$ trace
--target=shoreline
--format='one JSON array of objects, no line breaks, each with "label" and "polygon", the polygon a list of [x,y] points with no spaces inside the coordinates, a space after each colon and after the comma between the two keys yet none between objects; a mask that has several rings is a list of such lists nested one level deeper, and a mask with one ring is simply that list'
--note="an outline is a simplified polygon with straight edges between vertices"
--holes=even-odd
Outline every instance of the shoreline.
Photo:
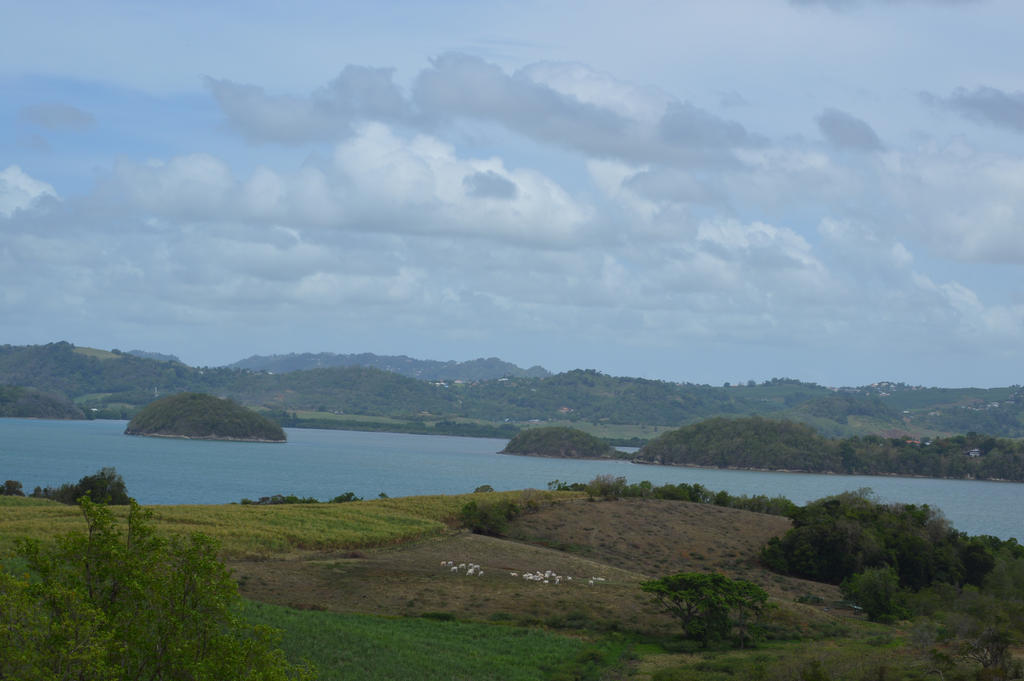
[{"label": "shoreline", "polygon": [[994,478],[934,476],[892,473],[849,473],[834,471],[814,471],[802,469],[787,469],[732,466],[715,466],[687,463],[664,463],[641,460],[634,458],[596,457],[574,457],[542,454],[536,453],[521,453],[501,451],[496,454],[504,455],[554,459],[624,462],[644,466],[660,466],[678,468],[689,468],[703,470],[734,471],[745,471],[750,472],[861,477],[901,478],[910,479],[988,482],[1023,484],[1024,480],[1014,480]]},{"label": "shoreline", "polygon": [[286,443],[288,439],[275,440],[255,438],[243,438],[208,436],[197,436],[157,433],[129,432],[125,430],[124,435],[136,437],[153,437],[173,439],[180,439],[206,441],[240,442],[251,443],[268,443],[273,444]]},{"label": "shoreline", "polygon": [[1015,480],[996,478],[934,476],[894,473],[850,473],[834,471],[814,471],[802,469],[782,469],[730,466],[723,467],[686,463],[662,463],[632,459],[630,463],[643,465],[677,467],[707,470],[724,470],[757,472],[790,473],[813,475],[828,475],[854,477],[876,477],[958,481],[993,482],[1022,484],[1024,480]]}]

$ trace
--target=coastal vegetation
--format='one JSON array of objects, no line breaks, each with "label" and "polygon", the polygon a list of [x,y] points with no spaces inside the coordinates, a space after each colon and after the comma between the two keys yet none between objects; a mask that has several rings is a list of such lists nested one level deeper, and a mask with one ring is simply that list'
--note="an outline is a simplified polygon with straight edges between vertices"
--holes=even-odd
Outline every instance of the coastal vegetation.
[{"label": "coastal vegetation", "polygon": [[827,439],[804,424],[754,417],[742,418],[715,418],[667,432],[650,441],[636,453],[634,460],[643,463],[771,470],[786,470],[866,475],[894,475],[1024,481],[1024,442],[972,433],[945,438],[932,438],[921,441],[905,437],[856,436],[839,439]]},{"label": "coastal vegetation", "polygon": [[[36,486],[30,496],[31,498],[52,500],[65,504],[76,504],[81,497],[88,496],[93,502],[114,505],[126,505],[130,502],[123,477],[112,467],[103,467],[96,474],[84,476],[76,483],[65,483],[56,488]],[[6,480],[0,490],[0,496],[25,497],[22,481]]]},{"label": "coastal vegetation", "polygon": [[182,393],[160,399],[149,404],[133,417],[125,429],[125,434],[203,439],[272,442],[283,442],[286,438],[284,431],[278,424],[229,400],[198,393]]},{"label": "coastal vegetation", "polygon": [[46,393],[35,388],[0,385],[0,417],[19,417],[61,419],[80,419],[85,418],[84,413],[68,399],[62,396]]}]

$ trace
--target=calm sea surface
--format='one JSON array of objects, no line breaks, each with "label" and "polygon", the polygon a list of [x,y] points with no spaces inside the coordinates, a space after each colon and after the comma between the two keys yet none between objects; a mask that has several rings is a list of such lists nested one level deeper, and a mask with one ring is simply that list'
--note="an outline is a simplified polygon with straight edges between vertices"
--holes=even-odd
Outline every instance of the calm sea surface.
[{"label": "calm sea surface", "polygon": [[736,494],[784,495],[799,504],[831,494],[870,487],[882,500],[929,504],[941,508],[957,529],[1024,541],[1024,484],[903,478],[709,470],[632,464],[625,462],[583,461],[497,455],[505,440],[303,429],[288,429],[286,444],[212,442],[124,436],[125,421],[55,421],[0,418],[0,480],[19,480],[28,493],[35,487],[73,482],[104,467],[115,467],[125,480],[130,494],[143,504],[220,504],[279,493],[328,499],[348,491],[363,497],[465,493],[485,483],[499,490],[547,487],[548,481],[587,482],[599,474],[624,475],[631,483],[649,479],[654,484],[689,482]]}]

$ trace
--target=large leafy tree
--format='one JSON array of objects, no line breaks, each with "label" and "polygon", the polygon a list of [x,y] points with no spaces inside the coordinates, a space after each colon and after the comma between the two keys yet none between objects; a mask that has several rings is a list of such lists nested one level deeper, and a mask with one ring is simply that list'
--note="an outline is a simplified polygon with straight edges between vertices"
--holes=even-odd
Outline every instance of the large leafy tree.
[{"label": "large leafy tree", "polygon": [[307,670],[290,665],[275,646],[272,631],[248,625],[237,615],[238,592],[226,568],[216,557],[216,545],[209,537],[196,533],[186,539],[158,537],[153,531],[150,512],[131,502],[125,530],[120,527],[109,508],[83,497],[80,501],[88,532],[72,532],[50,547],[31,540],[20,540],[17,551],[29,570],[24,577],[0,571],[0,677],[28,681],[58,679],[102,680],[192,681],[234,679],[269,681],[308,678]]},{"label": "large leafy tree", "polygon": [[758,586],[745,580],[733,580],[720,574],[688,572],[676,574],[641,583],[641,589],[650,594],[671,614],[679,619],[686,636],[699,642],[704,648],[711,642],[726,637],[735,628],[741,647],[754,637],[755,630],[753,625],[765,608],[768,596],[766,592]]}]

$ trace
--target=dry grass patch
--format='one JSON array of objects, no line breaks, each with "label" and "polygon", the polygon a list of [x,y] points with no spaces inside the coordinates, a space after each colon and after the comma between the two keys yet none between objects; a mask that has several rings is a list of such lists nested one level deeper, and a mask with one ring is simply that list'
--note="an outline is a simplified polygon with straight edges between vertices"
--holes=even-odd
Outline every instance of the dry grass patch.
[{"label": "dry grass patch", "polygon": [[[793,602],[796,595],[817,595],[827,604],[840,597],[835,587],[777,576],[758,567],[756,557],[764,541],[789,527],[788,519],[686,502],[638,500],[599,502],[571,500],[549,505],[515,520],[510,531],[519,539],[501,539],[462,532],[445,534],[379,549],[292,560],[233,561],[231,565],[246,598],[300,608],[406,616],[444,612],[460,619],[499,620],[583,629],[619,629],[658,634],[675,633],[679,624],[664,615],[639,588],[640,581],[680,571],[711,570],[761,583],[781,606],[773,616],[779,626],[796,633],[830,623],[834,617],[821,606],[808,606]],[[522,578],[523,572],[550,571],[564,576],[560,584],[529,582]],[[479,577],[456,573],[440,563],[479,563],[485,573]],[[604,578],[590,585],[590,577]]]},{"label": "dry grass patch", "polygon": [[757,583],[773,596],[790,600],[801,595],[815,595],[827,601],[838,599],[838,590],[831,586],[769,573],[760,566],[758,558],[761,549],[770,538],[784,534],[792,525],[787,518],[698,503],[649,499],[622,499],[614,501],[577,501],[543,509],[535,514],[524,515],[512,523],[508,535],[518,540],[547,546],[655,578],[679,572],[700,571],[716,572]]},{"label": "dry grass patch", "polygon": [[[234,561],[230,563],[244,596],[251,599],[299,608],[332,610],[336,612],[410,616],[444,612],[458,618],[601,629],[657,629],[674,626],[638,589],[643,575],[551,549],[463,532],[401,546],[321,559],[257,561]],[[523,573],[554,571],[562,578],[558,584],[526,581]],[[455,572],[440,563],[449,562],[481,565],[483,576],[468,576],[465,570]]]}]

